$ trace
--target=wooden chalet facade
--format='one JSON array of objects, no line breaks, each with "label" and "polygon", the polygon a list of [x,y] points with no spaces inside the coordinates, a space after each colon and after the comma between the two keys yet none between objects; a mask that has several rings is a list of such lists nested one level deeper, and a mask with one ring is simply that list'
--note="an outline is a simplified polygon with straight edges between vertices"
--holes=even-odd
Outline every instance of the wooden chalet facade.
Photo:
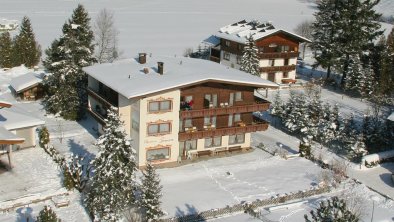
[{"label": "wooden chalet facade", "polygon": [[310,40],[281,29],[276,29],[269,23],[247,22],[244,20],[222,28],[216,36],[220,39],[219,45],[211,48],[210,60],[216,62],[238,69],[240,68],[241,60],[247,37],[251,34],[255,40],[260,60],[260,72],[262,78],[278,83],[284,83],[295,82],[297,60],[299,53],[299,44],[303,42],[310,42]]}]

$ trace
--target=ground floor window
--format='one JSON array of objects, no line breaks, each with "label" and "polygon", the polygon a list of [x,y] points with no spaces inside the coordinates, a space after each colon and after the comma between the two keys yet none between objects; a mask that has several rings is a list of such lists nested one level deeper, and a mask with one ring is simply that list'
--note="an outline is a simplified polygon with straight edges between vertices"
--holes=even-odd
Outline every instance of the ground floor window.
[{"label": "ground floor window", "polygon": [[230,135],[229,138],[229,144],[233,145],[234,144],[240,144],[245,142],[245,134],[237,134],[235,135]]},{"label": "ground floor window", "polygon": [[179,142],[179,155],[182,156],[186,156],[188,151],[193,150],[197,150],[197,140],[186,140],[188,141],[183,141]]},{"label": "ground floor window", "polygon": [[221,140],[222,140],[221,136],[217,136],[219,137],[207,138],[205,138],[205,142],[204,147],[206,148],[217,147],[221,146]]},{"label": "ground floor window", "polygon": [[158,160],[169,159],[170,157],[170,148],[168,147],[162,147],[164,148],[152,149],[147,151],[147,160]]}]

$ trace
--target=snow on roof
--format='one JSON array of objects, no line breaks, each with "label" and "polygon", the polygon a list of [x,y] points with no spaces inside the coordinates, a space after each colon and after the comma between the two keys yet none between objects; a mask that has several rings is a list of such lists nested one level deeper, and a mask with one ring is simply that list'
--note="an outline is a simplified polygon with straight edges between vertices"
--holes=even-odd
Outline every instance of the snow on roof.
[{"label": "snow on roof", "polygon": [[386,118],[389,120],[394,122],[394,112],[393,112]]},{"label": "snow on roof", "polygon": [[[112,63],[102,64],[98,64],[83,68],[86,73],[95,79],[101,82],[122,95],[128,98],[133,98],[166,90],[173,89],[209,81],[213,81],[231,83],[235,84],[248,85],[260,88],[277,88],[278,84],[244,72],[221,65],[217,63],[205,60],[182,57],[147,57],[147,64],[139,64],[136,59],[126,59]],[[164,75],[157,74],[157,62],[164,62]],[[146,74],[142,70],[147,67],[150,73]]]},{"label": "snow on roof", "polygon": [[0,126],[0,143],[2,142],[4,143],[5,141],[10,142],[14,141],[16,143],[20,143],[24,141],[26,139],[18,137],[14,134],[6,129],[4,127]]},{"label": "snow on roof", "polygon": [[242,21],[225,26],[219,29],[219,30],[216,34],[217,37],[240,43],[245,44],[248,36],[252,35],[254,40],[258,40],[272,35],[276,33],[284,33],[298,39],[301,42],[310,42],[312,41],[301,36],[285,30],[281,29],[277,29],[273,26],[271,22],[263,22],[255,21],[248,22],[242,19]]},{"label": "snow on roof", "polygon": [[10,83],[11,87],[18,93],[23,90],[34,86],[42,82],[43,78],[46,75],[43,73],[35,73],[31,72],[26,74],[13,78]]},{"label": "snow on roof", "polygon": [[219,44],[220,44],[220,39],[213,35],[211,35],[211,36],[201,42],[209,46],[215,46]]},{"label": "snow on roof", "polygon": [[33,117],[27,113],[17,109],[17,108],[12,107],[8,109],[0,109],[0,126],[5,128],[8,130],[12,130],[29,127],[37,126],[45,124],[45,121],[42,120],[37,118]]},{"label": "snow on roof", "polygon": [[9,108],[13,105],[12,104],[6,101],[0,100],[0,108],[5,108],[3,107],[7,108]]}]

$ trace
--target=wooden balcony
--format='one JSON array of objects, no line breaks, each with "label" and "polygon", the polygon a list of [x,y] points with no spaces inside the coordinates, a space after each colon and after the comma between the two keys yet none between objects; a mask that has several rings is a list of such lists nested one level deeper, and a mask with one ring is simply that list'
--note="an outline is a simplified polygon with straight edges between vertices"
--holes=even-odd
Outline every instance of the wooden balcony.
[{"label": "wooden balcony", "polygon": [[278,52],[276,53],[259,53],[259,58],[262,59],[268,59],[285,58],[297,58],[299,54],[298,52]]},{"label": "wooden balcony", "polygon": [[87,109],[90,114],[91,114],[94,119],[102,125],[104,126],[105,124],[105,120],[104,122],[105,117],[99,113],[95,111],[94,111],[90,108]]},{"label": "wooden balcony", "polygon": [[210,57],[210,61],[217,62],[215,63],[220,63],[220,58],[215,57],[211,55]]},{"label": "wooden balcony", "polygon": [[199,139],[218,136],[232,135],[237,134],[254,132],[259,131],[264,131],[268,129],[269,123],[265,121],[261,120],[254,120],[251,124],[247,125],[243,124],[239,124],[238,126],[222,128],[214,128],[203,130],[197,130],[185,132],[180,132],[179,135],[179,141],[191,140],[195,139]]},{"label": "wooden balcony", "polygon": [[113,103],[107,98],[103,95],[102,95],[98,92],[92,89],[93,88],[88,88],[87,91],[88,91],[88,95],[92,96],[94,98],[100,102],[105,104],[107,106],[115,106],[115,107],[117,106]]},{"label": "wooden balcony", "polygon": [[286,72],[292,71],[296,69],[296,65],[290,65],[286,66],[278,66],[262,67],[261,66],[260,71],[263,72],[269,73],[270,72],[275,72],[279,71]]},{"label": "wooden balcony", "polygon": [[180,111],[180,117],[181,119],[188,118],[192,118],[208,116],[226,115],[230,114],[239,113],[245,113],[250,112],[263,111],[268,110],[270,106],[270,102],[268,102],[268,101],[255,96],[255,101],[251,104],[246,105],[230,106],[219,107],[195,110],[188,110]]}]

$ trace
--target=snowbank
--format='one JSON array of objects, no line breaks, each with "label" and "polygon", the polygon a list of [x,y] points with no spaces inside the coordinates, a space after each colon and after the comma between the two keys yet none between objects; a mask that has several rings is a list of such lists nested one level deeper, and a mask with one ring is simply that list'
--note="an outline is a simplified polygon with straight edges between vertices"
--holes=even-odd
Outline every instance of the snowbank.
[{"label": "snowbank", "polygon": [[367,155],[362,158],[361,163],[361,169],[366,168],[364,167],[371,168],[381,163],[382,162],[391,158],[394,158],[394,150],[389,150],[391,151],[386,151],[384,152]]}]

